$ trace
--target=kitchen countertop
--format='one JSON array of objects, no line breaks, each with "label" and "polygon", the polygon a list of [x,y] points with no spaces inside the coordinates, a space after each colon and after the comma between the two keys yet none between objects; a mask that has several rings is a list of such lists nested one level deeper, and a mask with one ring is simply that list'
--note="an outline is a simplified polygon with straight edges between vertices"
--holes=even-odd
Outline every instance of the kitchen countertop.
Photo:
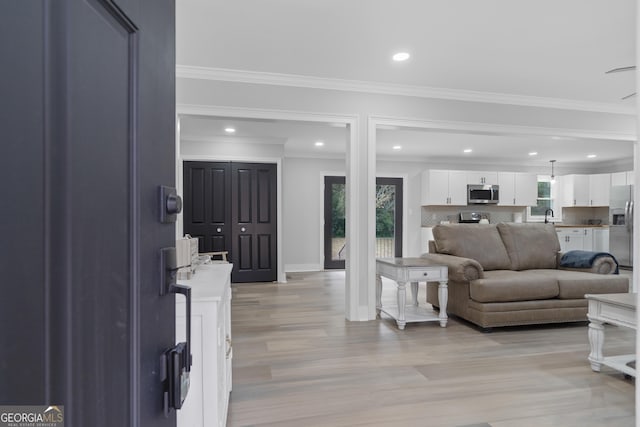
[{"label": "kitchen countertop", "polygon": [[[556,228],[609,228],[608,224],[595,225],[581,224],[576,224],[554,223],[550,223],[554,225],[555,225]],[[432,224],[434,225],[421,225],[422,228],[432,228],[437,224]],[[530,223],[541,223],[539,222],[527,222]],[[454,224],[456,223],[451,223]]]},{"label": "kitchen countertop", "polygon": [[556,228],[607,228],[610,226],[607,224],[596,225],[580,224],[573,224],[575,225],[569,224],[562,224],[556,223],[554,224]]}]

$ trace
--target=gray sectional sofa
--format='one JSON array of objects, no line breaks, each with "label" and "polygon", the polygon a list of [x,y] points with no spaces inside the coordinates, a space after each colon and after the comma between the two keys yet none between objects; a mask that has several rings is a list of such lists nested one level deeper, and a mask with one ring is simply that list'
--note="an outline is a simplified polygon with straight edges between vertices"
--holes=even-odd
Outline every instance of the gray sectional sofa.
[{"label": "gray sectional sofa", "polygon": [[[501,223],[497,224],[459,224],[437,225],[433,230],[434,240],[430,245],[430,252],[422,256],[449,267],[449,295],[447,312],[467,320],[483,328],[518,325],[586,321],[587,305],[584,294],[629,292],[629,281],[627,277],[616,274],[617,264],[612,257],[604,255],[596,257],[590,268],[559,268],[560,248],[555,227],[551,224]],[[437,283],[428,283],[426,301],[438,307]]]}]

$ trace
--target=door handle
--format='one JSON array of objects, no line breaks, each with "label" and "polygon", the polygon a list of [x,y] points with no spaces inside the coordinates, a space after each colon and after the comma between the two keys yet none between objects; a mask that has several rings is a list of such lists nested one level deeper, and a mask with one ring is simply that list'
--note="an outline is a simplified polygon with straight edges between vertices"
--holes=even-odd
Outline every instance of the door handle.
[{"label": "door handle", "polygon": [[631,202],[627,201],[625,203],[624,213],[624,217],[625,227],[627,231],[630,231],[629,225],[630,209],[630,203]]},{"label": "door handle", "polygon": [[222,231],[222,228],[219,227],[215,230],[219,233],[223,232]]},{"label": "door handle", "polygon": [[246,228],[244,227],[242,227],[241,230],[241,232],[246,232]]},{"label": "door handle", "polygon": [[634,202],[632,201],[630,202],[629,203],[629,210],[628,227],[629,232],[631,232],[633,230],[634,212]]},{"label": "door handle", "polygon": [[181,342],[163,353],[161,363],[161,378],[164,384],[163,403],[165,416],[168,416],[171,409],[181,409],[190,387],[190,368],[192,364],[191,345],[191,287],[177,284],[177,264],[175,247],[161,249],[161,288],[160,295],[165,295],[170,293],[184,295],[186,299],[186,342]]}]

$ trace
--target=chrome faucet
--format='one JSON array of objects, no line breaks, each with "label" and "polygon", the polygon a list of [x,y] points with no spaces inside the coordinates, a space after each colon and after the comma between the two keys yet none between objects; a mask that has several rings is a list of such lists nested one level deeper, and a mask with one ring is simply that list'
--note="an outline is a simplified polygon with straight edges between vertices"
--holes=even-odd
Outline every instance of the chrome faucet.
[{"label": "chrome faucet", "polygon": [[554,213],[552,209],[548,208],[550,209],[546,209],[545,213],[545,217],[544,222],[545,224],[549,223],[548,218],[548,214],[551,213],[551,217],[554,217]]}]

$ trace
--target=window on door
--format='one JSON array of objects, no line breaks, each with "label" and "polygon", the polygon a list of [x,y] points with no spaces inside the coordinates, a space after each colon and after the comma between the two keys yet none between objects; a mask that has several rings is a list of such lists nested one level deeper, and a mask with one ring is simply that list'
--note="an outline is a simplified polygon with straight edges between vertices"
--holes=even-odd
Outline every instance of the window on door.
[{"label": "window on door", "polygon": [[[402,257],[402,191],[403,180],[399,178],[376,178],[376,258]],[[344,269],[347,243],[345,222],[345,177],[326,176],[324,190],[324,269]]]}]

